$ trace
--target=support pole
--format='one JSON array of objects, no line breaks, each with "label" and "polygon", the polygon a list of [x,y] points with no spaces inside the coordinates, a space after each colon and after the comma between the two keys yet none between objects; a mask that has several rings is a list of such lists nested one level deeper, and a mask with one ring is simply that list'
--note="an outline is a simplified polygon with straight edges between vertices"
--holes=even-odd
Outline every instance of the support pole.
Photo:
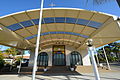
[{"label": "support pole", "polygon": [[98,67],[100,65],[99,60],[97,55],[96,55]]},{"label": "support pole", "polygon": [[32,76],[32,80],[35,80],[36,71],[37,63],[37,58],[39,50],[39,43],[40,39],[41,29],[42,23],[41,25],[42,21],[42,17],[43,9],[44,0],[41,0],[41,5],[40,16],[39,21],[38,32],[36,44],[35,52],[34,63]]},{"label": "support pole", "polygon": [[21,70],[21,66],[23,58],[24,51],[20,51],[22,52],[22,58],[20,60],[20,64],[19,67],[18,72],[19,74]]},{"label": "support pole", "polygon": [[87,43],[88,47],[88,51],[90,52],[91,59],[92,61],[93,71],[94,69],[95,80],[100,80],[100,78],[97,66],[94,56],[94,48],[92,43],[92,39],[89,39]]},{"label": "support pole", "polygon": [[[108,70],[111,70],[108,60],[107,55],[106,57],[106,52],[104,48],[104,45],[103,48],[102,48],[104,53],[107,65]],[[103,45],[103,42],[101,38],[100,40]],[[119,23],[118,22],[118,24],[119,24]]]},{"label": "support pole", "polygon": [[99,65],[99,60],[97,54],[98,54],[94,46],[95,55],[97,60],[98,67]]},{"label": "support pole", "polygon": [[107,64],[108,71],[109,70],[111,70],[108,60],[105,49],[104,50],[104,46],[103,45],[103,49],[105,57]]}]

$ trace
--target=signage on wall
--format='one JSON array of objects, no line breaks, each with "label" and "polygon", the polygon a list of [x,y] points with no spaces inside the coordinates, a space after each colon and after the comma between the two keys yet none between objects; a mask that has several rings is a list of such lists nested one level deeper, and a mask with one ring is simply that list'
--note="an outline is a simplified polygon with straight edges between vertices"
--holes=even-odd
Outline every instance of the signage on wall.
[{"label": "signage on wall", "polygon": [[65,46],[63,45],[54,45],[53,47],[53,51],[65,51]]},{"label": "signage on wall", "polygon": [[53,48],[53,53],[59,53],[57,54],[61,53],[65,53],[65,46],[63,45],[54,45]]}]

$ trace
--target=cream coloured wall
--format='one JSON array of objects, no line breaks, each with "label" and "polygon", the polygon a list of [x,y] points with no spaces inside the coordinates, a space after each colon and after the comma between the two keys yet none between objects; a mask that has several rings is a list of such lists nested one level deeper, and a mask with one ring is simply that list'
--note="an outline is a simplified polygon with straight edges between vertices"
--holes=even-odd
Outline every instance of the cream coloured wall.
[{"label": "cream coloured wall", "polygon": [[83,60],[82,58],[83,62],[83,65],[86,66],[91,66],[90,58],[89,57],[88,50],[87,49],[84,49],[80,50],[80,52],[82,56]]},{"label": "cream coloured wall", "polygon": [[[70,53],[73,51],[77,51],[81,54],[83,63],[83,66],[90,66],[91,65],[88,53],[87,49],[80,50],[76,50],[74,47],[68,46],[66,44],[65,48],[66,62],[66,66],[70,66]],[[39,51],[42,52],[47,52],[49,57],[48,64],[48,66],[52,66],[52,46],[47,47],[46,49]],[[34,55],[34,51],[31,51],[30,59],[29,64],[29,66],[33,66]]]}]

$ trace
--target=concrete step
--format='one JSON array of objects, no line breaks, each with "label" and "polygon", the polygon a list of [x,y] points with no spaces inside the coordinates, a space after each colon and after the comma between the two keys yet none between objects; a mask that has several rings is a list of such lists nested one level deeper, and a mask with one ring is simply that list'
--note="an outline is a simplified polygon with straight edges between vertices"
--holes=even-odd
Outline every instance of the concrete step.
[{"label": "concrete step", "polygon": [[67,66],[54,66],[50,68],[49,71],[69,71],[69,67]]}]

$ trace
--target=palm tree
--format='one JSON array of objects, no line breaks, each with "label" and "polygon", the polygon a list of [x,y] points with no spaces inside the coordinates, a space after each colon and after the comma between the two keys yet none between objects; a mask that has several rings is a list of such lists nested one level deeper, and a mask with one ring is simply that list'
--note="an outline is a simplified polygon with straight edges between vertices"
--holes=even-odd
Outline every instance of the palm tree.
[{"label": "palm tree", "polygon": [[[119,58],[120,60],[120,43],[113,42],[115,43],[111,43],[104,47],[105,51],[106,51],[106,55],[107,55],[109,61],[118,61]],[[101,54],[98,55],[102,57],[102,58],[106,58],[105,57],[102,53],[103,53],[103,49],[102,48],[98,50],[98,53],[101,53]],[[117,56],[115,57],[110,53],[112,52]]]},{"label": "palm tree", "polygon": [[97,4],[101,4],[105,2],[109,1],[111,0],[93,0],[93,2],[95,2]]},{"label": "palm tree", "polygon": [[119,6],[120,8],[120,0],[116,0]]},{"label": "palm tree", "polygon": [[17,55],[18,51],[16,48],[7,48],[9,49],[5,50],[5,52],[9,57],[10,59],[12,54],[12,56],[13,60],[11,65],[10,70],[11,71],[13,63],[14,59],[15,61],[15,56]]},{"label": "palm tree", "polygon": [[119,54],[120,52],[120,43],[115,42],[113,43],[108,44],[111,48],[111,52],[115,53],[118,60],[120,56]]},{"label": "palm tree", "polygon": [[5,52],[9,57],[10,58],[11,54],[14,59],[15,55],[19,54],[18,53],[17,49],[13,48],[7,48],[9,49],[5,50]]},{"label": "palm tree", "polygon": [[[100,4],[111,1],[112,0],[93,0],[96,4]],[[116,0],[116,1],[118,4],[120,8],[120,0]]]},{"label": "palm tree", "polygon": [[102,48],[97,51],[98,52],[97,57],[98,55],[98,60],[101,62],[105,62],[105,57],[103,53],[103,49]]},{"label": "palm tree", "polygon": [[4,59],[4,57],[2,51],[0,51],[0,59]]}]

